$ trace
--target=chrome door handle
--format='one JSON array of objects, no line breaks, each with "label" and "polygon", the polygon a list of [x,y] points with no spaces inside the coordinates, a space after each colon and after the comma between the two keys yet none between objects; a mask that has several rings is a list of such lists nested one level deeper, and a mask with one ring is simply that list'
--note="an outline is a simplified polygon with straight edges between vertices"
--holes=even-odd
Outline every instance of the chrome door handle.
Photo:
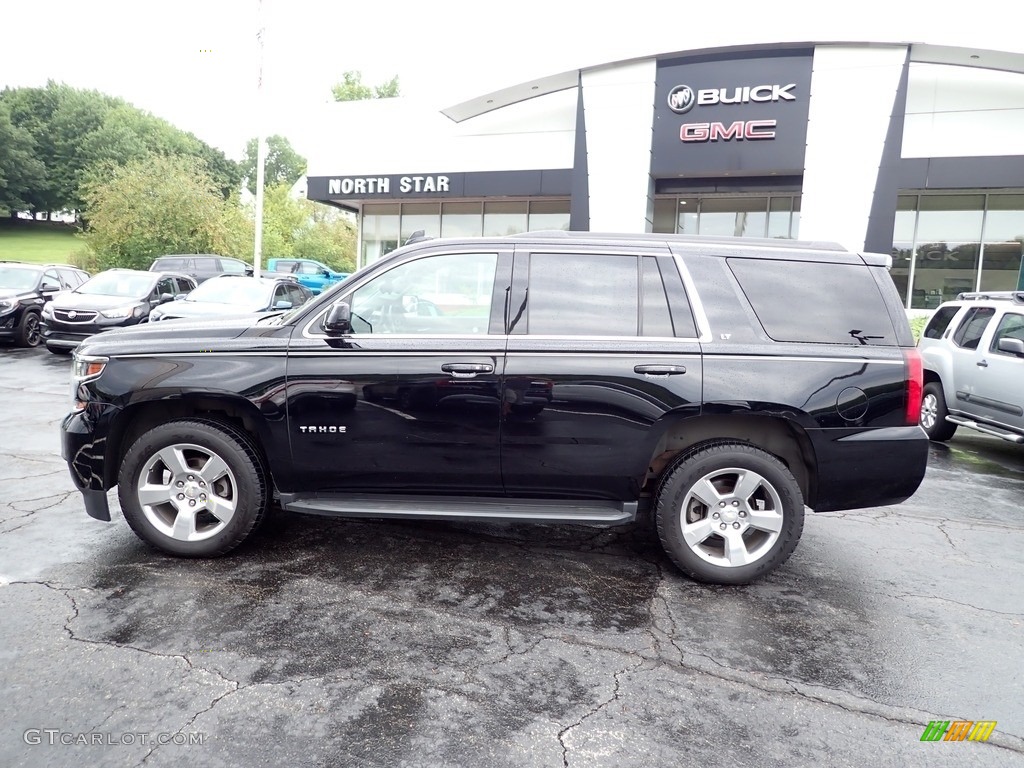
[{"label": "chrome door handle", "polygon": [[481,373],[489,373],[493,372],[493,365],[489,364],[475,363],[447,363],[441,365],[441,370],[456,377],[465,378],[473,377]]},{"label": "chrome door handle", "polygon": [[976,363],[977,366],[982,367],[988,367],[988,364],[989,365],[985,359],[982,360]]},{"label": "chrome door handle", "polygon": [[686,370],[685,366],[677,365],[666,365],[653,364],[649,365],[638,365],[634,366],[634,372],[639,374],[654,375],[676,375],[685,374]]}]

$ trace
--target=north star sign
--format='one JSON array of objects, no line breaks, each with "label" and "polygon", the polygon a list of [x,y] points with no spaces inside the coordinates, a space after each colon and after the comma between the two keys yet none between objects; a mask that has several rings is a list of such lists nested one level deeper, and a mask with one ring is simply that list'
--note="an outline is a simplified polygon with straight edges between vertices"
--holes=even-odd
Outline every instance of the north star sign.
[{"label": "north star sign", "polygon": [[391,195],[393,191],[404,194],[427,193],[450,193],[450,177],[446,175],[395,176],[345,177],[328,179],[328,195]]}]

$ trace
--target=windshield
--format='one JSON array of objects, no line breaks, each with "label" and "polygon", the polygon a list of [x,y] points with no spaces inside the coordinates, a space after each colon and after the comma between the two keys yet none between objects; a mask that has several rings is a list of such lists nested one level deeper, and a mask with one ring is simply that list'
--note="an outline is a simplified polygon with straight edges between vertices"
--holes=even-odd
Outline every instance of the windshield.
[{"label": "windshield", "polygon": [[0,289],[25,290],[32,290],[38,282],[41,271],[37,269],[6,266],[0,265]]},{"label": "windshield", "polygon": [[108,271],[99,274],[82,284],[75,292],[88,295],[103,295],[130,298],[142,298],[148,296],[153,287],[156,276],[152,274],[115,271]]},{"label": "windshield", "polygon": [[261,308],[267,304],[273,285],[260,282],[254,278],[210,278],[188,294],[185,300],[191,302],[206,303],[227,304],[246,307],[250,306]]}]

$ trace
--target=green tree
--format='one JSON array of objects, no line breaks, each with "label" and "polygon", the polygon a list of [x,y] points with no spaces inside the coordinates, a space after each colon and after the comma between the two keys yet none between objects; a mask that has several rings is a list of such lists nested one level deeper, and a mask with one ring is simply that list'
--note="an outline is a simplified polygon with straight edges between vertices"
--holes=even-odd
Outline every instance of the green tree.
[{"label": "green tree", "polygon": [[96,166],[122,165],[152,153],[200,158],[225,199],[238,189],[241,179],[239,167],[221,152],[167,122],[120,100],[95,91],[80,90],[51,81],[43,88],[5,89],[0,95],[0,103],[6,104],[12,125],[31,136],[35,160],[42,164],[44,171],[22,199],[24,207],[34,211],[81,210],[85,203],[80,187]]},{"label": "green tree", "polygon": [[100,270],[117,266],[146,269],[156,256],[171,253],[210,252],[251,258],[252,227],[235,199],[225,200],[200,159],[194,157],[153,154],[121,164],[94,168],[82,185],[83,199],[89,211],[88,226],[84,238]]},{"label": "green tree", "polygon": [[[265,259],[288,257],[310,258],[320,261],[340,271],[354,271],[356,232],[354,222],[337,210],[305,199],[296,199],[290,196],[290,185],[279,184],[266,189],[264,198],[263,221],[263,252]],[[251,222],[254,218],[254,210],[251,204],[248,211]]]},{"label": "green tree", "polygon": [[8,106],[0,100],[0,209],[6,208],[12,217],[19,211],[29,207],[28,201],[34,188],[42,184],[45,176],[45,168],[35,155],[35,143],[30,133],[26,130],[12,124]]},{"label": "green tree", "polygon": [[[265,180],[264,189],[279,185],[291,186],[302,177],[306,170],[307,160],[294,150],[287,138],[279,135],[274,135],[266,138],[267,146],[264,168]],[[240,164],[240,173],[250,193],[255,194],[256,188],[258,153],[258,138],[251,138],[247,144],[244,157]]]},{"label": "green tree", "polygon": [[334,100],[339,102],[365,100],[376,98],[391,98],[399,96],[399,80],[397,75],[390,80],[374,87],[362,83],[362,72],[354,70],[343,73],[341,82],[335,84],[331,89]]}]

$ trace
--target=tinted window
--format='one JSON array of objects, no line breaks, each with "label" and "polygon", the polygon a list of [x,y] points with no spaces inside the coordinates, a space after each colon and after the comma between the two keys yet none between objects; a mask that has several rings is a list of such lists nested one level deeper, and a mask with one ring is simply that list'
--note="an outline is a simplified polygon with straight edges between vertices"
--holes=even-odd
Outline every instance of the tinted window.
[{"label": "tinted window", "polygon": [[179,258],[162,258],[155,261],[151,269],[155,271],[172,271],[185,269],[187,259]]},{"label": "tinted window", "polygon": [[941,338],[950,322],[959,310],[958,306],[947,306],[937,310],[929,321],[923,334],[924,338],[937,339]]},{"label": "tinted window", "polygon": [[1017,339],[1024,341],[1024,314],[1020,314],[1007,312],[1000,321],[993,336],[990,347],[990,351],[1000,354],[1011,354],[997,350],[998,340],[1005,338]]},{"label": "tinted window", "polygon": [[893,346],[897,343],[884,300],[867,267],[846,264],[729,258],[728,264],[768,336],[777,341],[816,343],[884,345]]},{"label": "tinted window", "polygon": [[953,336],[954,343],[964,348],[971,349],[977,349],[981,336],[994,314],[995,310],[987,307],[971,308]]},{"label": "tinted window", "polygon": [[632,255],[578,254],[552,254],[534,253],[530,257],[527,317],[527,333],[546,335],[636,336],[638,332],[639,300],[638,281],[638,258]]},{"label": "tinted window", "polygon": [[429,256],[400,264],[377,276],[354,292],[350,298],[353,334],[434,334],[487,335],[490,320],[492,295],[497,264],[497,253],[463,253]]},{"label": "tinted window", "polygon": [[302,290],[301,286],[288,286],[289,301],[290,300],[294,306],[298,306],[304,303],[309,294]]},{"label": "tinted window", "polygon": [[277,261],[274,267],[274,271],[277,272],[287,273],[292,272],[296,265],[296,263],[291,261]]},{"label": "tinted window", "polygon": [[185,278],[174,278],[177,286],[177,292],[182,293],[187,293],[191,291],[194,287],[192,281]]}]

